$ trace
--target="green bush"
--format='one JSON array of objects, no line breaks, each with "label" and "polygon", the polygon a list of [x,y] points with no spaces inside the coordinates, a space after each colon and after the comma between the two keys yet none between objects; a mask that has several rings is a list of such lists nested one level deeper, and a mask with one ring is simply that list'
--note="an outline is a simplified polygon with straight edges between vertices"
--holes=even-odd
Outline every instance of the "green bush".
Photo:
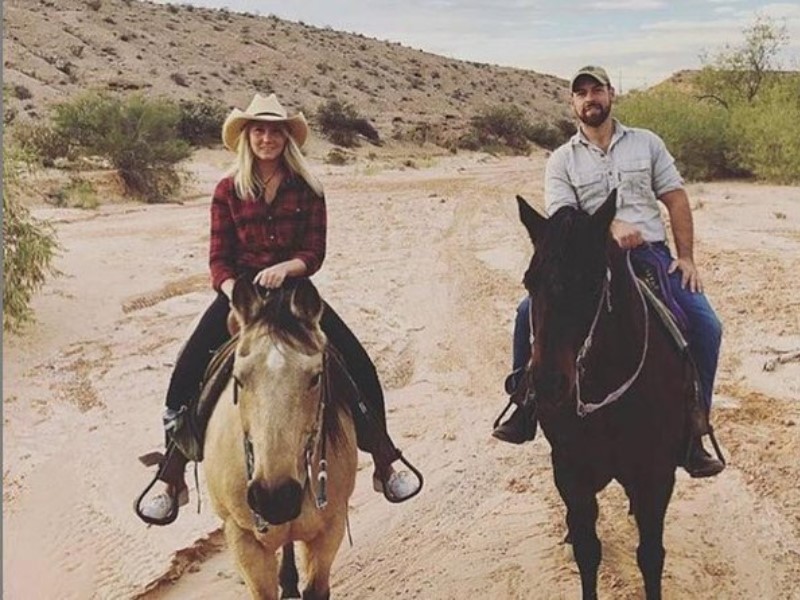
[{"label": "green bush", "polygon": [[67,185],[63,186],[50,196],[51,201],[55,206],[62,207],[72,207],[86,209],[96,209],[100,203],[95,189],[91,182],[79,177],[72,177]]},{"label": "green bush", "polygon": [[218,101],[200,99],[202,100],[181,100],[179,104],[180,115],[177,127],[179,137],[188,143],[197,146],[208,146],[220,143],[222,125],[229,111],[224,104]]},{"label": "green bush", "polygon": [[380,137],[376,129],[364,118],[360,116],[352,105],[334,98],[319,106],[316,115],[316,121],[325,137],[334,144],[345,147],[353,147],[359,144],[359,135],[376,144],[380,144]]},{"label": "green bush", "polygon": [[560,119],[555,124],[541,123],[534,124],[529,126],[526,134],[529,139],[538,145],[549,150],[553,150],[565,143],[576,133],[577,129],[575,125],[572,121],[565,119]]},{"label": "green bush", "polygon": [[763,89],[751,103],[737,105],[731,109],[731,129],[736,132],[736,148],[741,166],[748,170],[760,179],[776,183],[793,184],[800,182],[800,99],[797,92],[800,88],[800,76],[794,75]]},{"label": "green bush", "polygon": [[462,138],[466,143],[473,144],[476,139],[478,144],[483,149],[501,150],[505,147],[516,153],[527,153],[530,149],[529,135],[531,131],[531,126],[525,114],[519,107],[513,105],[509,106],[496,106],[486,108],[470,120],[472,131]]},{"label": "green bush", "polygon": [[52,261],[58,247],[52,227],[48,224],[34,219],[18,199],[21,194],[18,178],[21,170],[25,168],[27,162],[20,151],[12,148],[7,148],[4,156],[3,169],[3,330],[17,330],[33,317],[30,302],[33,295],[42,285],[48,275],[53,274]]},{"label": "green bush", "polygon": [[719,177],[728,177],[742,174],[736,163],[730,125],[730,117],[726,110],[717,103],[699,100],[689,94],[673,89],[634,93],[620,98],[614,112],[625,125],[650,129],[660,136],[675,159],[677,167],[685,178],[692,180],[706,180]]},{"label": "green bush", "polygon": [[162,201],[174,195],[180,186],[182,174],[175,165],[190,154],[190,146],[178,137],[177,127],[180,119],[180,109],[172,102],[162,99],[147,99],[139,94],[123,99],[100,93],[90,93],[55,108],[55,129],[87,154],[106,157],[120,175],[128,194],[139,197],[149,202]]},{"label": "green bush", "polygon": [[14,128],[12,136],[16,144],[25,152],[37,160],[45,167],[52,167],[57,158],[74,157],[69,139],[49,124],[40,122],[31,122]]}]

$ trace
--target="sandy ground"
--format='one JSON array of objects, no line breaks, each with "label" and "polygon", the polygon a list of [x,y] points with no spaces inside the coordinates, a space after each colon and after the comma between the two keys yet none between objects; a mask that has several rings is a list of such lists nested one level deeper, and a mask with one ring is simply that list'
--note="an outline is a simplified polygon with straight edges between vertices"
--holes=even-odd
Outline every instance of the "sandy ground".
[{"label": "sandy ground", "polygon": [[[333,596],[352,599],[573,598],[579,595],[579,578],[562,545],[564,511],[551,478],[548,443],[542,438],[521,448],[504,445],[489,437],[491,421],[505,402],[501,383],[509,363],[511,325],[531,247],[516,216],[514,194],[521,193],[540,205],[544,154],[524,158],[448,155],[405,170],[378,164],[319,168],[327,185],[330,222],[329,257],[314,281],[355,330],[374,357],[388,392],[389,424],[397,443],[426,474],[426,490],[416,499],[395,507],[370,490],[370,461],[363,454],[350,516],[353,546],[344,543],[334,566]],[[63,250],[56,264],[62,273],[34,299],[38,322],[22,335],[4,337],[4,484],[4,599],[141,598],[241,599],[246,594],[227,551],[201,481],[202,513],[196,514],[194,500],[171,528],[147,528],[134,516],[130,503],[151,475],[135,458],[161,443],[160,413],[171,366],[189,323],[211,297],[206,276],[208,197],[225,157],[211,150],[196,156],[193,191],[181,205],[112,204],[91,210],[40,208],[36,213],[55,222]],[[689,187],[696,214],[697,252],[709,293],[726,327],[714,418],[731,466],[713,481],[692,481],[681,471],[666,520],[665,598],[800,599],[800,361],[763,369],[764,362],[800,348],[800,286],[795,269],[800,251],[800,189],[717,182]],[[626,516],[622,491],[615,483],[601,494],[599,532],[605,548],[600,581],[600,598],[642,598],[641,582],[635,560],[636,531]]]}]

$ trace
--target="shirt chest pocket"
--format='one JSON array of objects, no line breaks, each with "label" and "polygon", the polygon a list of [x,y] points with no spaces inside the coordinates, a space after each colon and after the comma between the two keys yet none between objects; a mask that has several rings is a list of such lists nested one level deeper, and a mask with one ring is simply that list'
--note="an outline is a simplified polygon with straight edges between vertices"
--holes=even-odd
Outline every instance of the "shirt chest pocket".
[{"label": "shirt chest pocket", "polygon": [[598,170],[591,172],[579,172],[574,175],[573,180],[575,186],[579,204],[584,210],[597,204],[599,198],[601,200],[606,197],[608,191],[604,174]]},{"label": "shirt chest pocket", "polygon": [[623,202],[634,203],[638,200],[649,199],[652,197],[651,167],[649,160],[639,160],[635,161],[628,161],[620,164],[618,169],[620,180],[619,190],[623,198]]},{"label": "shirt chest pocket", "polygon": [[293,204],[291,205],[284,205],[276,208],[274,215],[274,232],[280,245],[284,247],[292,247],[301,241],[303,237],[308,218],[308,210],[302,205]]}]

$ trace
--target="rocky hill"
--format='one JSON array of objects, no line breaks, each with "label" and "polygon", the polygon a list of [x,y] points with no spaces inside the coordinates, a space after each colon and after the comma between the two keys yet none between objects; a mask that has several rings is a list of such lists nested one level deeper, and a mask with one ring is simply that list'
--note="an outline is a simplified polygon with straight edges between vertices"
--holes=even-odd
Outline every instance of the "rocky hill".
[{"label": "rocky hill", "polygon": [[133,0],[9,0],[4,3],[3,43],[4,85],[9,91],[7,100],[20,118],[46,116],[49,106],[89,89],[162,95],[178,99],[218,99],[227,105],[244,107],[255,92],[275,91],[284,103],[312,115],[325,100],[335,98],[351,104],[375,125],[382,138],[443,140],[459,130],[483,107],[514,104],[526,112],[532,123],[551,122],[567,116],[567,82],[557,77],[529,71],[450,59],[393,43],[276,18],[174,4],[158,4]]}]

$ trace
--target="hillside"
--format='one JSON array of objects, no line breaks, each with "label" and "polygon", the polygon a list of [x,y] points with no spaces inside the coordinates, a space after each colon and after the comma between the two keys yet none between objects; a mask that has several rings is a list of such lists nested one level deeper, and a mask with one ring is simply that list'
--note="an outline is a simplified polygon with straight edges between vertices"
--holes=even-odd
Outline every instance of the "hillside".
[{"label": "hillside", "polygon": [[449,59],[398,44],[265,16],[210,9],[127,0],[11,0],[4,5],[4,85],[14,90],[7,99],[19,118],[45,116],[49,106],[90,88],[168,96],[177,99],[218,99],[230,106],[245,106],[254,92],[276,91],[284,103],[312,115],[326,99],[335,98],[351,103],[378,128],[381,137],[442,141],[462,128],[481,107],[512,103],[523,109],[534,123],[568,117],[565,80],[529,71]]}]

